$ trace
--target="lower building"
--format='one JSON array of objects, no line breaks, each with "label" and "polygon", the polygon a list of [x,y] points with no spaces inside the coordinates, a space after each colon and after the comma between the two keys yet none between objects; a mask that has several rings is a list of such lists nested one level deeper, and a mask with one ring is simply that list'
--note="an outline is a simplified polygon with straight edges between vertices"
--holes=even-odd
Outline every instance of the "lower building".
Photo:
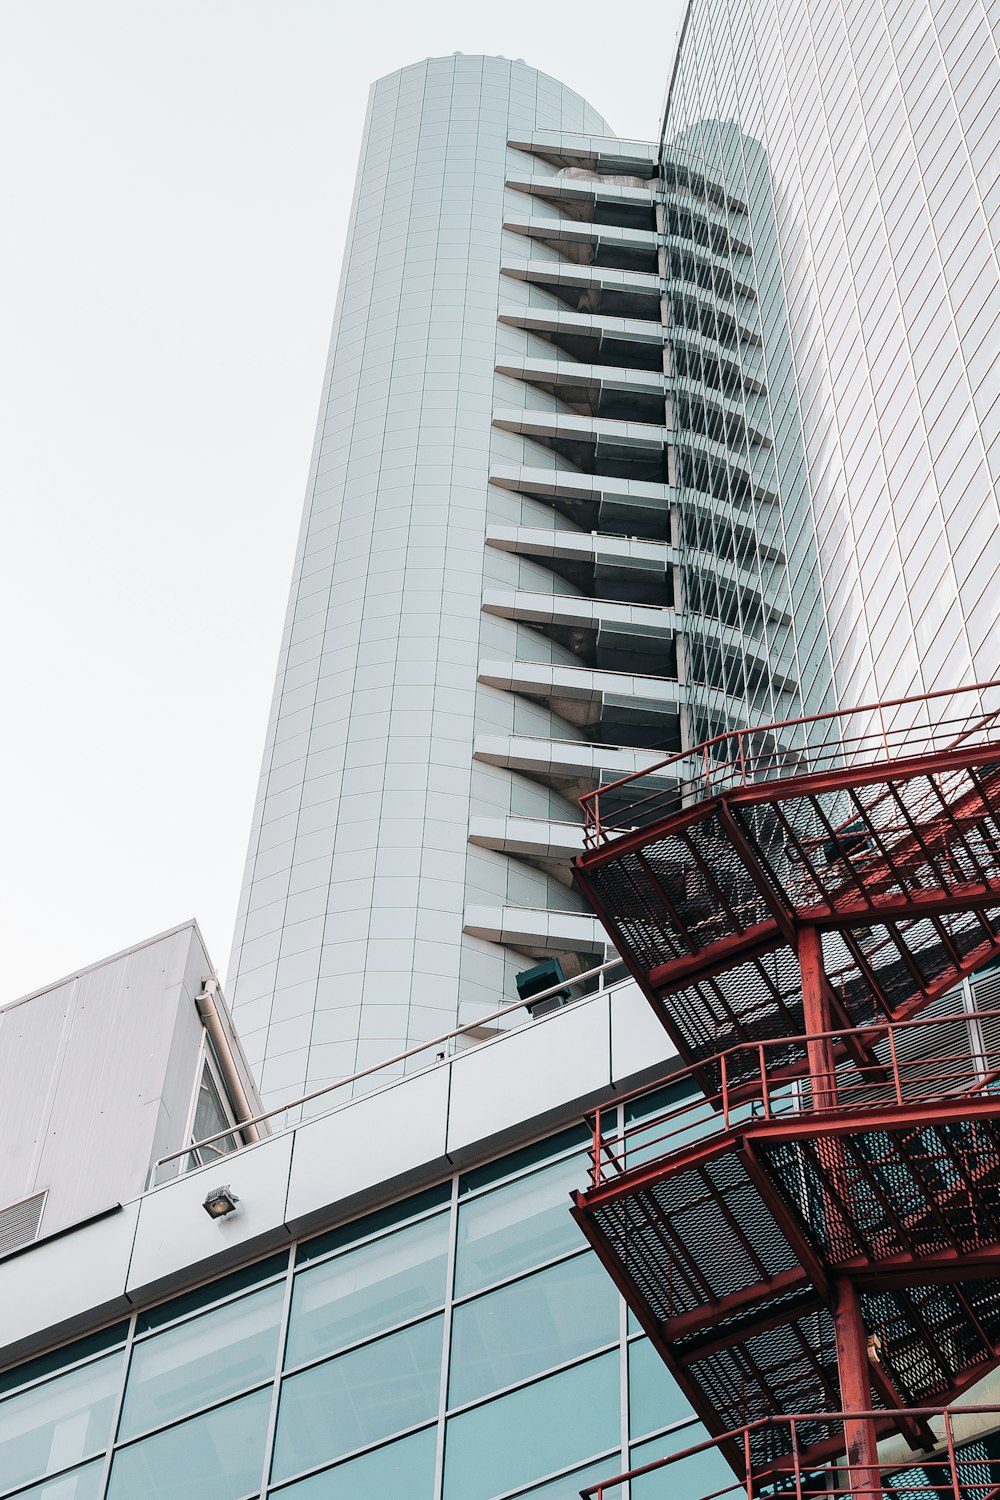
[{"label": "lower building", "polygon": [[[154,1161],[261,1112],[261,1102],[196,922],[189,921],[0,1008],[0,1256],[63,1231],[144,1191]],[[199,1159],[209,1161],[259,1134],[253,1126],[201,1149]]]},{"label": "lower building", "polygon": [[[156,1185],[1,1259],[0,1494],[50,1500],[289,1497],[491,1500],[496,1496],[566,1497],[669,1437],[681,1445],[703,1433],[568,1213],[569,1193],[587,1180],[589,1137],[581,1115],[596,1102],[617,1113],[616,1097],[673,1065],[668,1041],[629,980],[456,1053],[445,1046],[420,1070],[354,1099],[332,1090],[325,1112],[201,1166],[183,1136],[152,1165]],[[216,1219],[205,1202],[234,1209]]]},{"label": "lower building", "polygon": [[[186,1137],[152,1164],[153,1186],[0,1258],[0,1495],[35,1500],[243,1500],[274,1495],[304,1500],[570,1500],[588,1483],[702,1441],[704,1431],[569,1214],[569,1194],[588,1181],[590,1136],[583,1113],[600,1105],[609,1131],[621,1131],[677,1095],[671,1045],[633,982],[619,983],[455,1053],[444,1043],[419,1070],[351,1098],[336,1088],[312,1105],[324,1111],[283,1130],[280,1116],[258,1122],[259,1139],[201,1166],[203,1149]],[[670,1471],[670,1493],[701,1494],[730,1484],[733,1474],[711,1450]],[[666,1494],[656,1472],[632,1483],[631,1500]],[[988,974],[975,982],[980,1009],[1000,982]]]}]

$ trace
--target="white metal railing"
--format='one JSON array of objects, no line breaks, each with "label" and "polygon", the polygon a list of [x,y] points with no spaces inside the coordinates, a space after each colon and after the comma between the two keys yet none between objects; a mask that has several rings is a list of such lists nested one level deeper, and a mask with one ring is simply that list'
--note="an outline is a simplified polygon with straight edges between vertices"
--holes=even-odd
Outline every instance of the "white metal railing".
[{"label": "white metal railing", "polygon": [[[538,1004],[588,980],[602,976],[610,970],[624,968],[622,960],[616,956],[580,974],[566,979],[524,1000],[508,1003],[487,1014],[365,1067],[281,1105],[272,1108],[158,1158],[151,1166],[147,1186],[157,1185],[161,1168],[185,1158],[193,1158],[189,1166],[179,1171],[191,1170],[204,1164],[197,1159],[198,1153],[225,1140],[235,1139],[235,1149],[244,1144],[239,1138],[247,1128],[268,1124],[277,1117],[290,1114],[308,1104],[391,1067],[396,1066],[434,1048],[442,1047],[463,1036],[474,1034],[488,1024],[512,1013]],[[475,1040],[494,1040],[490,1037]],[[220,1151],[220,1157],[228,1153]]]}]

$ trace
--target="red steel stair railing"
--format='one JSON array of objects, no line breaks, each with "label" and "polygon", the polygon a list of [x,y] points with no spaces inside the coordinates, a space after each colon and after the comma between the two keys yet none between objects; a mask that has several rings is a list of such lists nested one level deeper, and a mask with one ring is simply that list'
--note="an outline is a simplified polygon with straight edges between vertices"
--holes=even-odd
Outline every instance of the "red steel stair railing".
[{"label": "red steel stair railing", "polygon": [[[635,1467],[579,1491],[582,1500],[624,1500],[628,1492],[634,1500],[755,1500],[763,1493],[803,1500],[997,1500],[1000,1495],[1000,1444],[994,1434],[1000,1426],[1000,1408],[981,1405],[954,1407],[928,1407],[904,1415],[917,1418],[930,1439],[927,1452],[916,1455],[900,1452],[898,1443],[884,1442],[871,1465],[861,1469],[815,1456],[836,1444],[835,1432],[843,1423],[859,1415],[886,1435],[904,1414],[875,1410],[858,1414],[840,1411],[818,1414],[806,1413],[767,1418]],[[726,1466],[740,1477],[727,1478]]]},{"label": "red steel stair railing", "polygon": [[[1000,1034],[1000,1011],[961,1012],[872,1027],[868,1042],[879,1067],[858,1069],[838,1032],[790,1039],[799,1064],[790,1067],[787,1039],[731,1049],[717,1060],[721,1088],[706,1100],[691,1091],[696,1071],[671,1076],[682,1098],[619,1131],[607,1129],[607,1110],[593,1114],[590,1188],[575,1195],[574,1213],[596,1252],[710,1431],[778,1408],[808,1385],[818,1402],[845,1404],[844,1368],[862,1371],[853,1405],[866,1409],[865,1375],[887,1407],[958,1394],[1000,1358],[1000,1284],[992,1279],[1000,1249],[1000,1051],[980,1039]],[[827,1050],[823,1067],[805,1071],[810,1047]],[[628,1109],[639,1108],[648,1088],[622,1101]],[[943,1363],[940,1349],[961,1349],[961,1359]],[[837,1334],[846,1325],[850,1344],[839,1350]]]},{"label": "red steel stair railing", "polygon": [[1000,954],[1000,682],[962,690],[735,732],[583,798],[589,845],[574,867],[577,882],[687,1063],[706,1062],[734,1042],[825,1029],[806,1010],[798,963],[805,928],[822,932],[824,961],[817,966],[823,1011],[850,1032],[881,1017],[911,1016]]},{"label": "red steel stair railing", "polygon": [[655,824],[682,808],[732,789],[813,774],[895,762],[941,752],[947,753],[997,742],[997,719],[1000,714],[1000,678],[982,683],[782,721],[763,726],[726,731],[690,750],[677,752],[657,764],[600,787],[581,797],[587,847],[596,848],[625,832]]},{"label": "red steel stair railing", "polygon": [[[842,1452],[854,1493],[880,1490],[878,1437],[891,1419],[914,1448],[931,1440],[921,1409],[956,1397],[1000,1362],[1000,1100],[997,1059],[984,1057],[982,1016],[957,1015],[904,1024],[1000,953],[1000,682],[729,734],[584,798],[588,848],[575,864],[578,883],[674,1041],[702,1095],[698,1115],[676,1109],[641,1128],[607,1139],[596,1118],[591,1186],[576,1196],[573,1214],[710,1432],[808,1408],[842,1412],[837,1433],[804,1445],[803,1426],[770,1429],[810,1464]],[[953,1033],[930,1057],[923,1041]]]},{"label": "red steel stair railing", "polygon": [[[682,1069],[617,1099],[609,1109],[596,1108],[588,1118],[591,1132],[591,1190],[639,1171],[650,1171],[681,1158],[686,1148],[701,1150],[712,1137],[731,1132],[745,1133],[791,1117],[815,1123],[814,1087],[821,1096],[837,1090],[836,1115],[855,1117],[849,1128],[861,1133],[871,1121],[879,1122],[886,1107],[971,1099],[997,1089],[996,1103],[1000,1107],[1000,1046],[973,1045],[975,1030],[1000,1033],[1000,1010],[951,1009],[946,1013],[898,1022],[882,1022],[865,1029],[865,1046],[874,1054],[878,1068],[859,1068],[853,1063],[842,1031],[740,1044],[717,1056],[719,1088],[708,1096],[696,1093],[699,1069]],[[666,1087],[678,1092],[678,1103],[617,1131],[608,1131],[608,1120],[619,1108],[654,1096]],[[809,1073],[806,1050],[812,1040],[832,1045],[829,1072]],[[788,1061],[794,1051],[800,1055],[797,1066]]]}]

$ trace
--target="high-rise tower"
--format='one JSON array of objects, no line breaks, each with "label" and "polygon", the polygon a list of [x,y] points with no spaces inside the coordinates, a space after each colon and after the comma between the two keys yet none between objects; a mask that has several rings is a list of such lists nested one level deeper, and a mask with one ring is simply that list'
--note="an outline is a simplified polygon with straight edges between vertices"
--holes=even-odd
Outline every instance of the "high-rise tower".
[{"label": "high-rise tower", "polygon": [[517,63],[456,56],[409,68],[374,87],[230,977],[241,1034],[271,1099],[294,1096],[513,998],[516,972],[553,956],[570,978],[604,956],[605,936],[571,885],[570,860],[582,845],[577,796],[746,717],[783,718],[825,704],[829,677],[788,320],[782,297],[777,200],[762,147],[728,126],[721,160],[707,159],[700,127],[668,147],[618,140],[577,96]]}]

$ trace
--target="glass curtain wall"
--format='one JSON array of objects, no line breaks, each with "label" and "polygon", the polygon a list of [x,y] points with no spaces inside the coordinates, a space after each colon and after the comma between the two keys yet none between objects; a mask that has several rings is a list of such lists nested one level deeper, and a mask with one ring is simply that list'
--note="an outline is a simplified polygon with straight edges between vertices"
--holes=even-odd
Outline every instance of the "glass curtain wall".
[{"label": "glass curtain wall", "polygon": [[1000,389],[994,376],[1000,344],[1000,77],[997,6],[979,1],[773,0],[691,0],[668,97],[664,129],[665,153],[684,152],[731,185],[756,229],[757,285],[779,481],[784,470],[783,509],[789,559],[802,551],[815,524],[823,589],[794,603],[793,622],[803,689],[822,672],[820,610],[830,634],[834,679],[841,703],[860,703],[993,677],[1000,657],[996,588],[1000,569]]},{"label": "glass curtain wall", "polygon": [[702,1430],[645,1337],[627,1321],[623,1304],[568,1213],[568,1192],[586,1179],[585,1134],[582,1127],[523,1150],[153,1308],[0,1377],[0,1495],[45,1500],[244,1500],[265,1496],[314,1500],[570,1500],[584,1484],[616,1472],[637,1453],[665,1452],[701,1440]]}]

